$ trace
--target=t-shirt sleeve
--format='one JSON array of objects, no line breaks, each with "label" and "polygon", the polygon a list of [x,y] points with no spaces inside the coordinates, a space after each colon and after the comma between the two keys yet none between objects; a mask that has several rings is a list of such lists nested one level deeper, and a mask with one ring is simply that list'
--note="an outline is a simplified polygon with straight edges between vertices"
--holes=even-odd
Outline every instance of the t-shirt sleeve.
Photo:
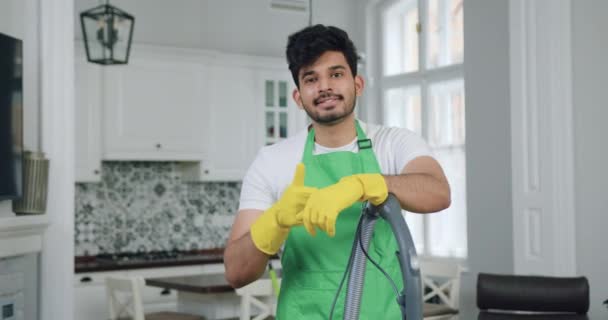
[{"label": "t-shirt sleeve", "polygon": [[265,153],[263,147],[258,153],[255,159],[249,168],[243,180],[241,190],[239,206],[239,210],[246,209],[250,209],[265,210],[271,207],[275,201],[272,188],[271,180],[268,174],[273,171],[268,168],[270,164]]},{"label": "t-shirt sleeve", "polygon": [[395,128],[395,130],[392,143],[395,157],[394,158],[394,166],[399,174],[411,160],[421,156],[429,156],[433,157],[433,153],[427,142],[415,133],[407,129],[399,128]]}]

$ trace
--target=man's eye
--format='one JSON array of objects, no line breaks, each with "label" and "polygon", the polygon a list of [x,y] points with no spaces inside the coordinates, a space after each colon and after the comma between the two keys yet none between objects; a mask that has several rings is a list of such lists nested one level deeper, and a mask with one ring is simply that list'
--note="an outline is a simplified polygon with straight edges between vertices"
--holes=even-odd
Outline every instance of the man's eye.
[{"label": "man's eye", "polygon": [[317,78],[312,77],[304,79],[304,82],[307,83],[312,83],[317,80],[315,79]]},{"label": "man's eye", "polygon": [[343,74],[339,72],[337,73],[332,74],[333,77],[336,78],[342,77]]}]

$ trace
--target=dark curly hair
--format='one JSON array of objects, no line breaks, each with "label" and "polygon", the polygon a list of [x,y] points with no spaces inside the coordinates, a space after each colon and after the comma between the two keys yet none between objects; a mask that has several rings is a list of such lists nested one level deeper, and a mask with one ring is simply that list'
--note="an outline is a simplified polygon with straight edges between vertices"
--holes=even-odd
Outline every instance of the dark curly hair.
[{"label": "dark curly hair", "polygon": [[289,36],[286,51],[287,62],[296,86],[299,88],[299,81],[298,76],[301,68],[311,65],[323,54],[328,51],[337,51],[343,53],[351,70],[353,77],[357,75],[357,63],[359,59],[354,45],[344,30],[333,26],[326,26],[319,24],[307,27]]}]

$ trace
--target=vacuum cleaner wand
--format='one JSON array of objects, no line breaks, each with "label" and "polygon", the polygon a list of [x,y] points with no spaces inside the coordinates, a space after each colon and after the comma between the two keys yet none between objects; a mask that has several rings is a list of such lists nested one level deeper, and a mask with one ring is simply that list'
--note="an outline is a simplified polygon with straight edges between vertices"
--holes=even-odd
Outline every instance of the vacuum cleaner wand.
[{"label": "vacuum cleaner wand", "polygon": [[[400,264],[403,282],[405,287],[397,299],[404,320],[419,320],[423,319],[422,287],[418,259],[410,231],[402,215],[400,204],[395,195],[389,194],[388,198],[382,205],[374,206],[369,203],[364,209],[362,220],[360,242],[367,253],[376,221],[380,217],[387,221],[391,227],[399,248],[396,253]],[[353,258],[350,266],[345,305],[344,319],[352,320],[359,319],[361,296],[363,289],[366,258],[360,245],[354,245],[352,254]]]}]

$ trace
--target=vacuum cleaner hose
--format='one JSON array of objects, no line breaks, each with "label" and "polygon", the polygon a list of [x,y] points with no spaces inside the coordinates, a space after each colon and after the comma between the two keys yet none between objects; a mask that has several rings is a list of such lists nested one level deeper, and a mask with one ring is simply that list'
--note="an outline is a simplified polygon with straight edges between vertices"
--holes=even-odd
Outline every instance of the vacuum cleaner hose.
[{"label": "vacuum cleaner hose", "polygon": [[[360,245],[355,245],[353,255],[353,263],[351,267],[347,288],[347,292],[346,301],[352,302],[344,304],[344,319],[353,320],[358,320],[359,318],[360,306],[366,268],[366,259]],[[379,216],[377,216],[366,214],[362,217],[360,240],[364,248],[368,248],[373,234],[374,226]],[[359,237],[358,233],[355,237]]]}]

